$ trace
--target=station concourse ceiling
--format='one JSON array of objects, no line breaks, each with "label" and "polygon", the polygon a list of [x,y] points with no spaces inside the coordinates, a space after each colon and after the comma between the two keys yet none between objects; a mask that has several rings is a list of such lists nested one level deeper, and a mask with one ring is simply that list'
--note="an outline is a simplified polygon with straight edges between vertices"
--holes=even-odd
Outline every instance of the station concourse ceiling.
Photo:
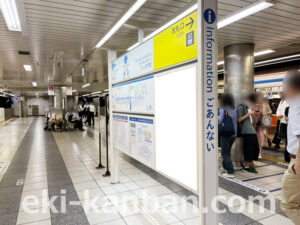
[{"label": "station concourse ceiling", "polygon": [[[16,92],[23,88],[32,88],[32,81],[37,81],[39,90],[47,89],[48,85],[71,85],[81,93],[103,90],[107,88],[107,49],[117,50],[119,54],[125,52],[128,47],[137,42],[138,36],[137,27],[144,28],[145,35],[149,34],[196,3],[196,0],[148,0],[105,44],[101,49],[94,49],[97,43],[136,0],[16,0],[18,7],[21,11],[20,19],[22,20],[23,32],[13,32],[8,30],[3,17],[0,12],[0,71],[0,86]],[[223,48],[228,45],[239,43],[255,43],[255,51],[271,49],[276,52],[259,57],[255,60],[263,60],[300,52],[300,0],[275,0],[275,5],[271,7],[223,28],[218,31],[219,61],[223,59]],[[219,19],[256,1],[257,0],[218,0],[218,15]],[[25,72],[23,64],[30,64],[34,69],[30,72]],[[93,85],[83,90],[81,86],[89,82]],[[28,51],[30,55],[22,55],[17,51]],[[85,75],[82,77],[82,65],[85,69]]]}]

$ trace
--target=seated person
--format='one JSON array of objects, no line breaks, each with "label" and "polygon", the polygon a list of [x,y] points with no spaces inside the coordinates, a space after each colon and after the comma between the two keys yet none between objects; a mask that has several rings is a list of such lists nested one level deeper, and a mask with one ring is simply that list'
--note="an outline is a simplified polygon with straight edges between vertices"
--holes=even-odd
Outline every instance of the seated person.
[{"label": "seated person", "polygon": [[75,124],[74,129],[78,128],[80,131],[84,131],[83,126],[83,124],[81,118],[80,118],[78,113],[76,112],[70,112],[66,114],[66,117],[68,121]]},{"label": "seated person", "polygon": [[55,116],[55,123],[56,127],[58,127],[61,131],[63,123],[62,114],[60,113],[56,113]]},{"label": "seated person", "polygon": [[56,114],[52,112],[48,120],[48,130],[54,130],[55,128],[55,118]]}]

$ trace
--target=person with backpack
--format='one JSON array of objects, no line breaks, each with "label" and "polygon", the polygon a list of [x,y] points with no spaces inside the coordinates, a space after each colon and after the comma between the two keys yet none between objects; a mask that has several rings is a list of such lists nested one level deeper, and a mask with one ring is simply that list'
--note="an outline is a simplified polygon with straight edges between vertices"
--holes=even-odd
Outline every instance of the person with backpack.
[{"label": "person with backpack", "polygon": [[255,112],[253,108],[255,105],[257,101],[257,97],[255,94],[251,94],[244,98],[244,102],[237,107],[237,111],[238,123],[239,127],[238,135],[242,137],[243,139],[244,163],[240,164],[245,171],[253,173],[257,173],[257,172],[254,166],[253,161],[257,161],[258,159],[260,149],[259,146],[258,139],[256,134],[256,130],[253,125],[253,119]]},{"label": "person with backpack", "polygon": [[224,169],[228,172],[224,174],[224,176],[232,178],[234,177],[234,169],[233,164],[231,158],[231,149],[234,142],[236,138],[237,132],[237,115],[235,107],[234,97],[230,94],[224,94],[221,98],[221,107],[219,111],[219,115],[218,119],[219,125],[219,131],[223,160],[222,164]]}]

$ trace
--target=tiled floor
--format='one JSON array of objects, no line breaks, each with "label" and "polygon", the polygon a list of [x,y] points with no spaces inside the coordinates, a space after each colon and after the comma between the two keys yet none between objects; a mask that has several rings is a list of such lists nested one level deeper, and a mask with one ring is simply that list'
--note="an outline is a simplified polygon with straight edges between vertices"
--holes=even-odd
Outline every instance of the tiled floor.
[{"label": "tiled floor", "polygon": [[[52,133],[44,131],[42,118],[16,119],[3,128],[0,127],[0,137],[4,137],[3,141],[0,146],[0,162],[11,162],[11,166],[7,169],[7,173],[0,184],[0,225],[20,224],[37,225],[83,224],[124,225],[170,224],[177,225],[195,225],[201,224],[198,208],[194,205],[186,201],[183,197],[192,193],[139,163],[124,156],[120,157],[120,184],[111,184],[110,178],[102,176],[106,169],[94,169],[98,162],[98,125],[93,128],[88,128],[83,132],[76,131],[72,132]],[[248,206],[252,204],[246,198],[256,192],[252,186],[244,187],[241,183],[250,184],[256,187],[270,191],[280,189],[280,181],[284,167],[268,161],[257,162],[259,174],[255,175],[238,171],[235,182],[221,177],[219,192],[222,198],[219,209],[228,208],[230,212],[220,215],[220,220],[223,225],[246,224],[258,224],[287,225],[291,224],[288,218],[281,213],[278,208],[275,214],[268,206],[262,207],[256,204],[253,205],[253,213],[249,213]],[[24,146],[29,149],[28,162],[24,174],[24,185],[15,190],[21,195],[17,198],[19,206],[11,205],[12,213],[3,216],[5,205],[10,203],[3,195],[8,191],[5,181],[18,178],[13,176],[13,171],[19,171],[13,162],[25,154],[22,150]],[[28,208],[39,212],[31,214],[23,207],[22,200],[33,195],[38,199],[27,199],[40,202],[46,197],[48,201],[59,195],[54,204],[59,211],[56,213],[46,204],[33,205]],[[230,202],[225,199],[232,196],[243,199],[244,203],[237,201]],[[87,202],[94,201],[96,196],[98,198],[92,204],[94,211],[87,207]],[[279,198],[280,190],[267,193],[272,194]],[[64,205],[67,205],[65,213],[61,213]],[[103,156],[106,146],[102,146]],[[102,162],[105,166],[105,157]],[[281,201],[277,199],[277,205]]]}]

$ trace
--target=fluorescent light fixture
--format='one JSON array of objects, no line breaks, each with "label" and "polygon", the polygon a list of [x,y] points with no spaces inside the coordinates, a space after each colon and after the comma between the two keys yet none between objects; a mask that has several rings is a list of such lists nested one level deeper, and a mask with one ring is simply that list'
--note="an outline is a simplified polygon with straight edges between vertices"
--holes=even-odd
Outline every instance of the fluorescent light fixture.
[{"label": "fluorescent light fixture", "polygon": [[[237,21],[251,15],[255,13],[263,10],[274,5],[274,4],[265,0],[261,0],[237,11],[219,21],[217,25],[219,29]],[[153,37],[162,31],[170,26],[183,18],[194,11],[198,9],[198,4],[195,4],[185,11],[152,33],[143,39],[143,42]],[[128,48],[127,51],[131,50],[139,45],[139,43],[138,42]]]},{"label": "fluorescent light fixture", "polygon": [[33,87],[37,87],[37,82],[33,81],[32,83]]},{"label": "fluorescent light fixture", "polygon": [[[197,10],[198,4],[196,4],[192,6],[185,11],[180,14],[173,19],[168,22],[161,27],[156,30],[143,39],[143,43],[144,42],[150,39],[162,31],[178,21],[185,17],[194,11]],[[127,49],[129,51],[138,46],[139,45],[138,41],[137,43],[133,45]]]},{"label": "fluorescent light fixture", "polygon": [[0,92],[1,96],[10,95],[8,96],[14,97],[16,96],[10,93],[5,92],[1,92],[1,94]]},{"label": "fluorescent light fixture", "polygon": [[82,97],[85,97],[91,95],[89,94],[86,94],[82,95]]},{"label": "fluorescent light fixture", "polygon": [[294,59],[296,60],[297,59],[300,57],[300,54],[296,54],[294,55],[286,56],[272,59],[258,62],[255,63],[255,66],[267,64],[274,64],[280,62],[290,61]]},{"label": "fluorescent light fixture", "polygon": [[96,48],[100,48],[117,30],[135,13],[147,0],[137,0],[130,8],[120,19],[108,32],[98,43],[96,46]]},{"label": "fluorescent light fixture", "polygon": [[95,92],[91,93],[91,95],[98,94],[102,93],[102,91],[97,91],[99,92]]},{"label": "fluorescent light fixture", "polygon": [[32,71],[32,69],[31,65],[25,65],[27,64],[24,65],[23,64],[25,71],[29,71],[27,72]]},{"label": "fluorescent light fixture", "polygon": [[259,56],[272,53],[276,51],[269,49],[271,50],[266,50],[258,52],[255,52],[254,54],[255,58],[257,56]]},{"label": "fluorescent light fixture", "polygon": [[82,88],[85,88],[91,85],[92,84],[88,83],[84,85],[83,84]]},{"label": "fluorescent light fixture", "polygon": [[85,74],[85,68],[83,66],[81,70],[81,75],[84,76]]},{"label": "fluorescent light fixture", "polygon": [[77,92],[77,90],[73,90],[72,93]]},{"label": "fluorescent light fixture", "polygon": [[[259,56],[272,53],[276,51],[270,49],[268,50],[266,50],[258,52],[254,52],[254,56],[257,57],[255,56]],[[220,61],[216,64],[219,65],[223,65],[224,63],[224,61]]]},{"label": "fluorescent light fixture", "polygon": [[254,3],[233,13],[220,20],[217,25],[218,29],[222,28],[237,21],[256,13],[270,7],[274,5],[273,3],[263,0],[262,0]]},{"label": "fluorescent light fixture", "polygon": [[22,30],[18,13],[15,0],[1,0],[0,3],[0,7],[5,21],[9,31],[17,31],[21,32]]}]

